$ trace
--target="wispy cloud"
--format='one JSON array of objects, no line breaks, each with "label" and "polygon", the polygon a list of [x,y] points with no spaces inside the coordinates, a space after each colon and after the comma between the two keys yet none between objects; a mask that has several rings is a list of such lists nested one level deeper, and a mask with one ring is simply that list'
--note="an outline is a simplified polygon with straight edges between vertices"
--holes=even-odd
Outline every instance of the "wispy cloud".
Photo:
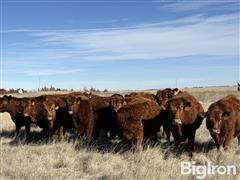
[{"label": "wispy cloud", "polygon": [[226,9],[229,11],[236,11],[238,10],[239,2],[238,0],[232,0],[228,1],[220,0],[214,1],[210,1],[194,0],[190,1],[188,0],[186,1],[182,0],[184,1],[179,1],[167,3],[162,1],[158,1],[161,2],[157,7],[161,9],[164,9],[176,12],[177,11],[181,11],[179,12],[185,11],[183,12],[189,11],[194,12],[204,10],[208,11],[217,10]]},{"label": "wispy cloud", "polygon": [[160,59],[176,57],[200,55],[219,56],[238,56],[238,14],[234,13],[233,14],[213,16],[214,17],[205,18],[200,15],[193,16],[177,20],[150,24],[142,24],[135,27],[104,30],[95,30],[94,32],[71,31],[55,31],[33,32],[30,34],[41,41],[43,46],[60,45],[65,45],[81,51],[88,51],[93,52],[81,57],[90,60],[124,60],[147,59]]},{"label": "wispy cloud", "polygon": [[95,23],[102,24],[107,24],[114,23],[125,22],[130,20],[130,18],[121,18],[119,19],[113,19],[103,20],[95,21]]},{"label": "wispy cloud", "polygon": [[48,69],[39,69],[37,70],[27,70],[22,72],[20,72],[29,76],[41,76],[56,75],[72,74],[83,71],[82,69],[78,69],[64,70]]}]

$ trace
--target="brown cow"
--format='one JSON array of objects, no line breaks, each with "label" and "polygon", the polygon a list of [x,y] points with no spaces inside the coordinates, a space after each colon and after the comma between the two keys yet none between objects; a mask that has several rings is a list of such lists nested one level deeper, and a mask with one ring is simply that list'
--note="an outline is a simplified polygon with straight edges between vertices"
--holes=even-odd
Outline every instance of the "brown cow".
[{"label": "brown cow", "polygon": [[137,141],[136,142],[136,148],[138,149],[142,149],[142,144],[144,136],[144,123],[145,121],[149,121],[154,119],[157,118],[161,111],[161,109],[159,105],[154,101],[146,98],[140,97],[137,98],[134,98],[131,102],[121,108],[116,112],[115,113],[116,122],[119,129],[122,133],[123,137],[130,143],[133,140]]},{"label": "brown cow", "polygon": [[190,150],[191,154],[191,156],[194,149],[194,144],[196,131],[200,126],[204,117],[204,112],[203,108],[199,102],[191,95],[186,92],[182,92],[170,99],[167,103],[167,109],[168,121],[170,129],[173,135],[176,147],[182,142],[180,141],[186,141],[184,140],[188,139],[188,149]]},{"label": "brown cow", "polygon": [[96,117],[92,106],[89,99],[85,96],[76,96],[75,99],[74,103],[70,106],[73,122],[74,127],[77,131],[79,135],[84,135],[87,137],[87,141],[90,142],[92,139],[92,135],[93,129],[95,125],[95,119]]},{"label": "brown cow", "polygon": [[50,127],[50,123],[48,119],[48,113],[44,106],[43,101],[46,99],[47,95],[43,95],[41,96],[29,98],[28,103],[24,110],[24,116],[27,117],[29,116],[34,124],[38,125],[41,128],[43,128],[44,135],[48,138],[49,136]]},{"label": "brown cow", "polygon": [[228,95],[230,96],[225,97],[210,105],[210,106],[206,114],[206,126],[215,142],[216,145],[218,149],[222,146],[223,146],[224,150],[227,150],[230,143],[233,138],[236,137],[238,138],[238,143],[240,146],[240,102],[238,98],[232,95]]},{"label": "brown cow", "polygon": [[73,128],[71,115],[69,115],[68,110],[68,105],[66,99],[66,95],[44,95],[37,97],[33,98],[29,101],[29,105],[25,112],[25,114],[30,116],[32,119],[32,121],[36,123],[39,127],[44,128],[45,133],[46,135],[50,135],[52,141],[57,133],[61,140],[63,140],[65,134],[66,128]]},{"label": "brown cow", "polygon": [[141,97],[153,100],[155,100],[155,95],[150,93],[141,92],[135,93],[137,92],[133,92],[129,94],[126,94],[125,97],[125,102],[128,103],[132,100],[138,97]]},{"label": "brown cow", "polygon": [[106,97],[99,96],[92,94],[90,100],[90,102],[92,106],[97,118],[96,117],[95,128],[96,132],[101,129],[104,130],[105,134],[106,137],[111,138],[109,137],[113,138],[117,136],[117,130],[115,121],[113,117],[113,111],[117,111],[122,106],[124,101],[124,97],[122,95],[118,94],[113,94],[112,96]]},{"label": "brown cow", "polygon": [[[166,110],[167,105],[167,101],[171,99],[173,96],[177,95],[180,91],[176,88],[172,89],[170,88],[166,88],[162,90],[158,90],[155,96],[155,99],[160,106],[161,106],[162,110],[160,114],[161,125],[159,126],[163,126],[163,129],[167,137],[167,141],[170,142],[170,126],[167,120],[168,118],[168,114]],[[162,130],[161,133],[161,137],[164,137],[164,134]]]},{"label": "brown cow", "polygon": [[28,140],[30,133],[31,121],[30,117],[24,117],[23,114],[25,105],[26,106],[28,99],[29,98],[18,98],[4,95],[1,99],[0,97],[0,112],[7,112],[10,114],[11,118],[15,124],[16,128],[16,134],[15,138],[17,138],[19,134],[19,132],[22,126],[25,126],[26,135]]},{"label": "brown cow", "polygon": [[73,128],[73,124],[71,115],[69,113],[69,107],[67,99],[72,96],[74,95],[72,94],[69,95],[57,95],[47,96],[45,100],[42,102],[44,106],[48,113],[48,119],[51,131],[51,139],[53,140],[55,135],[59,134],[58,135],[61,140],[63,140],[65,135],[66,129],[70,129]]}]

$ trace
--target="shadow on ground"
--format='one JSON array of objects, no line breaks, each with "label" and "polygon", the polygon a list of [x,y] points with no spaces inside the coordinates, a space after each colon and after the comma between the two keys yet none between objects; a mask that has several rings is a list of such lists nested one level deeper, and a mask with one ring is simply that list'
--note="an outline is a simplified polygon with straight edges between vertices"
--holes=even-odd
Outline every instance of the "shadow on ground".
[{"label": "shadow on ground", "polygon": [[[135,150],[126,142],[119,139],[100,138],[96,138],[90,143],[86,143],[86,139],[82,138],[81,139],[77,138],[73,131],[67,131],[65,141],[69,143],[74,145],[75,150],[78,151],[83,149],[87,149],[96,150],[97,152],[104,153],[108,152],[115,153],[119,153],[121,154],[127,151],[135,152]],[[9,142],[4,142],[5,144],[9,144],[14,146],[21,144],[38,144],[38,145],[50,143],[49,139],[45,137],[43,131],[32,131],[29,138],[27,140],[25,130],[21,130],[18,138],[15,138],[15,130],[2,130],[0,133],[0,138],[6,138],[13,139]],[[165,160],[172,156],[176,157],[187,152],[186,148],[187,144],[186,142],[182,144],[176,149],[174,144],[175,143],[171,141],[170,143],[165,140],[159,141],[145,140],[144,145],[144,150],[148,148],[159,148],[164,155]],[[214,141],[208,141],[206,142],[195,142],[195,153],[207,153],[216,147]]]}]

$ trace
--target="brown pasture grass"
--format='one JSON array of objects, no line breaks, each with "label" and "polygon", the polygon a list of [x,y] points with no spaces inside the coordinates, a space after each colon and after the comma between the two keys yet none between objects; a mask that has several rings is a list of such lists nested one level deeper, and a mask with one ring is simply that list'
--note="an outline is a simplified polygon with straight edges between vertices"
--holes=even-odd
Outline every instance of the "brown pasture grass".
[{"label": "brown pasture grass", "polygon": [[[0,120],[1,131],[0,142],[0,153],[1,157],[0,172],[0,179],[60,179],[145,179],[149,180],[153,179],[176,180],[188,179],[191,180],[196,179],[194,175],[185,176],[180,174],[180,163],[183,161],[192,161],[182,146],[177,154],[173,144],[167,146],[165,140],[160,143],[153,145],[145,143],[145,147],[142,152],[134,153],[130,150],[124,150],[123,146],[119,151],[114,148],[99,148],[99,145],[85,145],[78,141],[68,141],[52,143],[46,143],[41,140],[41,131],[38,127],[33,127],[31,133],[33,140],[28,144],[24,144],[24,127],[21,133],[21,140],[17,143],[12,143],[14,135],[14,126],[8,113],[0,113]],[[206,130],[205,121],[197,132],[196,139],[196,152],[192,160],[196,161],[199,164],[204,165],[208,162],[217,165],[234,165],[239,168],[236,176],[220,175],[207,176],[207,179],[215,179],[240,180],[240,150],[237,144],[237,139],[233,140],[231,147],[228,152],[217,151],[212,141],[209,132]],[[240,97],[239,92],[230,90],[212,91],[202,89],[202,91],[189,91],[203,104],[205,111],[211,103],[228,94],[233,94]]]}]

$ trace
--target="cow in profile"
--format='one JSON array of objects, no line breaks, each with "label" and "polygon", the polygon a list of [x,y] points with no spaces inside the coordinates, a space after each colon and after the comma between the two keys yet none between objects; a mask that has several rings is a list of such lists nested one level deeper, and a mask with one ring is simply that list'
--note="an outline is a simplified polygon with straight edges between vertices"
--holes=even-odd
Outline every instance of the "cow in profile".
[{"label": "cow in profile", "polygon": [[206,114],[206,126],[215,142],[216,145],[218,149],[222,146],[223,146],[224,150],[227,150],[229,146],[231,141],[234,137],[238,137],[238,143],[240,146],[240,102],[238,98],[232,95],[226,96],[228,97],[223,98],[212,104],[210,106]]},{"label": "cow in profile", "polygon": [[195,137],[196,131],[200,126],[202,123],[203,118],[204,120],[204,112],[203,108],[199,102],[191,95],[186,92],[181,92],[175,96],[168,101],[167,104],[167,109],[166,109],[168,117],[168,123],[173,136],[176,147],[178,147],[181,142],[187,140],[188,140],[188,150],[190,150],[191,154],[191,156],[194,149]]}]

